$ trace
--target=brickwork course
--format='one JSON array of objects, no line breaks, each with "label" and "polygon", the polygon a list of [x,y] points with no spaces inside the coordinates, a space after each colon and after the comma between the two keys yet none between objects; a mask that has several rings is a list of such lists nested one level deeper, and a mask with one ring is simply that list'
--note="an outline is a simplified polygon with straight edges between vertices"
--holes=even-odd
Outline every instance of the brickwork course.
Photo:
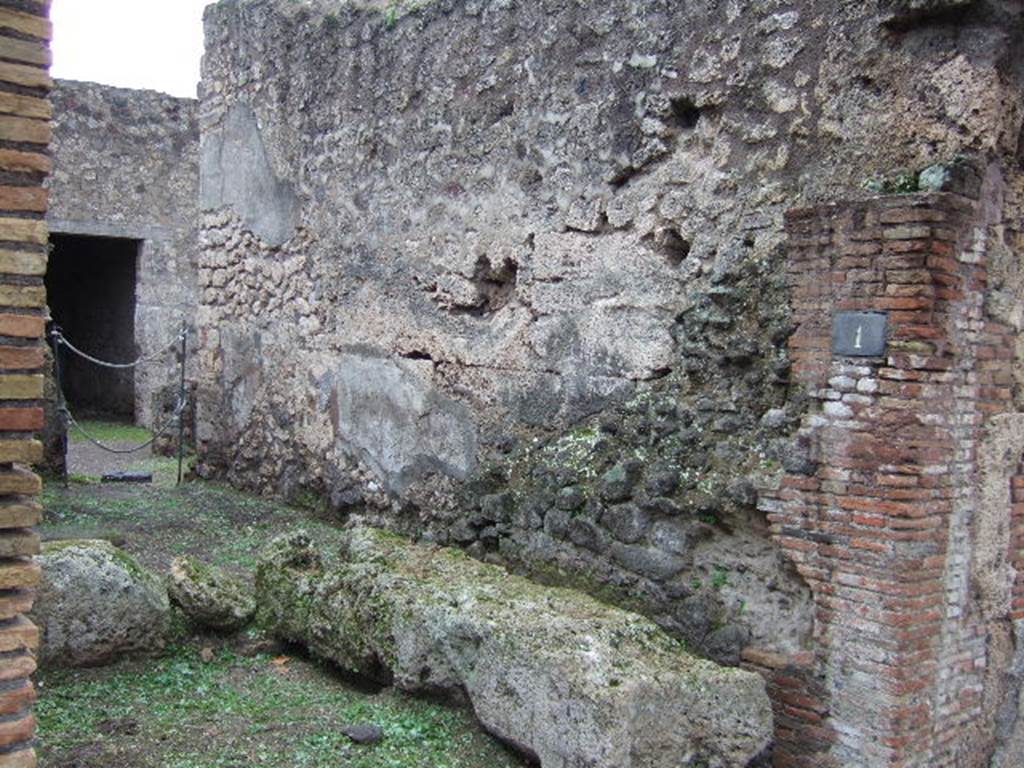
[{"label": "brickwork course", "polygon": [[40,520],[41,508],[35,499],[41,488],[40,478],[27,467],[41,459],[41,445],[33,434],[42,427],[44,306],[45,294],[42,283],[47,257],[47,228],[43,220],[48,202],[43,183],[52,166],[48,153],[51,109],[48,101],[51,27],[48,17],[48,3],[37,0],[0,0],[0,675],[0,768],[26,768],[37,765],[33,745],[35,722],[31,709],[36,695],[30,678],[36,667],[34,654],[39,638],[37,628],[21,614],[30,609],[40,570],[31,558],[39,550],[39,539],[31,528]]},{"label": "brickwork course", "polygon": [[[814,655],[788,659],[748,649],[744,659],[767,675],[776,704],[778,766],[989,766],[998,711],[1015,693],[1003,685],[1012,657],[1014,625],[1022,617],[1021,581],[1011,582],[1009,565],[1021,563],[1020,482],[1017,463],[1024,437],[1012,416],[1012,330],[986,313],[988,210],[981,200],[958,194],[889,196],[872,201],[789,211],[787,222],[795,331],[790,341],[795,376],[818,404],[804,419],[804,428],[814,447],[814,467],[786,474],[777,492],[761,495],[776,540],[811,586],[816,606]],[[886,313],[890,326],[887,351],[875,357],[846,357],[833,352],[833,318],[845,311]]]}]

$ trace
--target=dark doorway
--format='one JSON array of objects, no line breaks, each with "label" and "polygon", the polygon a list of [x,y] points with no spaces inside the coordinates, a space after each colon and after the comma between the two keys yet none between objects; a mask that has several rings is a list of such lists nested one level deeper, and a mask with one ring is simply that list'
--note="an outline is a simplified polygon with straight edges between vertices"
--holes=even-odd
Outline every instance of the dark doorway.
[{"label": "dark doorway", "polygon": [[[90,355],[112,362],[129,362],[136,357],[134,318],[136,305],[135,286],[140,241],[130,239],[59,234],[50,237],[51,251],[45,280],[49,305],[54,322],[72,344]],[[134,369],[110,369],[95,365],[65,349],[61,351],[63,389],[70,407],[75,416],[104,416],[126,421],[134,419]]]}]

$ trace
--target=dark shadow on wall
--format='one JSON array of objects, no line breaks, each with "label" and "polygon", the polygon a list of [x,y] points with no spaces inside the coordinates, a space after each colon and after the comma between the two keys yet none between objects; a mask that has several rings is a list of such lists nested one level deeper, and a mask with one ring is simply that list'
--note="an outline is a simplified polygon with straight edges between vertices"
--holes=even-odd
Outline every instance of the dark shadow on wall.
[{"label": "dark shadow on wall", "polygon": [[[136,278],[140,242],[132,239],[55,234],[50,237],[51,249],[45,281],[49,307],[54,322],[73,345],[95,357],[112,362],[128,362],[136,358],[135,330]],[[64,349],[61,353],[61,375],[63,388],[71,410],[77,416],[104,416],[126,421],[134,418],[134,369],[113,369],[95,365]]]}]

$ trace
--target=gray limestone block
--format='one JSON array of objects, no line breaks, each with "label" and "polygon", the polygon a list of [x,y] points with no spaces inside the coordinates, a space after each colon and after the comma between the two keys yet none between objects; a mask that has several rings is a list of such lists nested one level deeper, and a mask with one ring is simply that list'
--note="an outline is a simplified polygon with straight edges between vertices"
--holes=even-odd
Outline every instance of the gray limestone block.
[{"label": "gray limestone block", "polygon": [[642,508],[634,504],[623,504],[609,507],[602,514],[601,523],[612,535],[617,540],[627,544],[634,544],[643,537],[650,526],[651,522],[650,514]]},{"label": "gray limestone block", "polygon": [[623,568],[634,573],[650,578],[656,581],[665,581],[677,575],[688,566],[688,561],[684,558],[670,552],[664,551],[655,547],[648,547],[640,545],[631,545],[614,542],[610,549],[612,559]]},{"label": "gray limestone block", "polygon": [[130,555],[104,540],[70,540],[46,543],[38,559],[42,567],[42,577],[34,607],[29,616],[41,629],[40,659],[44,665],[69,666],[94,666],[113,662],[127,655],[156,653],[163,649],[170,608],[166,589],[158,577],[142,568]]},{"label": "gray limestone block", "polygon": [[614,502],[629,500],[641,476],[642,468],[639,462],[619,462],[601,476],[600,483],[600,490],[601,496],[605,501]]},{"label": "gray limestone block", "polygon": [[542,768],[590,767],[595,768],[674,768],[685,765],[743,768],[770,743],[773,715],[759,675],[697,659],[646,618],[600,603],[574,591],[540,586],[451,550],[409,543],[393,534],[363,528],[350,530],[339,554],[311,555],[309,538],[297,534],[276,539],[262,557],[256,577],[261,619],[281,638],[306,644],[315,653],[359,673],[387,671],[399,688],[465,694],[486,730],[536,758]]}]

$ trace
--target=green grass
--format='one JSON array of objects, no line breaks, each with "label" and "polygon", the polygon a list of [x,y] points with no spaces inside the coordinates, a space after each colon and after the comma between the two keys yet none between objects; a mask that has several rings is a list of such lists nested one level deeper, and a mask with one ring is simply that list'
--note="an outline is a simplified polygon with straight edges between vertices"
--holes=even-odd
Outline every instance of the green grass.
[{"label": "green grass", "polygon": [[[183,621],[177,621],[176,644],[160,659],[128,661],[111,667],[82,670],[43,670],[40,675],[39,728],[42,765],[100,768],[236,768],[252,766],[311,768],[513,768],[524,764],[481,731],[470,713],[406,696],[392,689],[372,695],[345,684],[329,668],[298,657],[281,666],[268,657],[247,658],[236,654],[237,638],[207,638],[202,641],[220,649],[211,663],[203,663]],[[102,537],[116,542],[153,572],[165,574],[172,557],[186,553],[244,576],[251,575],[260,551],[273,536],[302,527],[327,546],[341,531],[321,509],[316,513],[206,482],[186,482],[180,487],[155,485],[106,485],[87,480],[64,487],[57,481],[48,481],[43,489],[44,521],[38,528],[46,539]],[[377,746],[354,746],[339,732],[345,724],[372,723],[383,727],[387,738]],[[119,723],[131,723],[130,730],[120,729]]]},{"label": "green grass", "polygon": [[720,590],[727,586],[729,582],[729,571],[719,566],[716,566],[712,577],[711,583],[714,590]]},{"label": "green grass", "polygon": [[[43,761],[69,755],[84,745],[111,758],[98,765],[121,765],[120,749],[133,756],[132,766],[160,766],[164,768],[228,768],[232,766],[344,766],[351,768],[511,768],[524,764],[482,733],[467,712],[415,699],[392,690],[370,695],[341,682],[329,670],[299,658],[281,665],[265,655],[247,659],[223,648],[210,663],[202,663],[195,646],[179,645],[159,660],[123,664],[113,669],[48,671],[40,675],[41,694],[37,709]],[[384,729],[385,739],[377,745],[355,746],[339,731],[345,724],[372,723]],[[133,722],[133,734],[111,733],[110,723]]]},{"label": "green grass", "polygon": [[[84,430],[97,440],[106,444],[141,444],[150,439],[151,433],[146,429],[132,424],[97,420],[83,419],[79,422]],[[87,441],[83,433],[72,425],[68,429],[68,440],[77,443]]]},{"label": "green grass", "polygon": [[162,571],[176,554],[190,554],[213,564],[236,571],[254,568],[260,550],[272,537],[301,526],[322,539],[339,536],[338,530],[328,518],[310,516],[309,512],[212,483],[188,482],[179,487],[173,487],[174,460],[154,458],[154,466],[164,465],[171,478],[170,482],[150,485],[103,485],[91,482],[73,483],[65,490],[58,481],[45,482],[43,492],[44,520],[39,528],[45,539],[76,538],[111,538],[112,531],[125,541],[125,548],[149,567]]},{"label": "green grass", "polygon": [[[154,485],[175,486],[177,478],[177,455],[167,456],[153,455],[149,446],[132,453],[117,455],[107,454],[100,448],[92,445],[82,431],[69,425],[68,440],[74,447],[71,453],[69,481],[81,483],[97,482],[103,472],[114,471],[148,472],[152,474]],[[106,420],[84,419],[80,423],[90,437],[104,445],[119,448],[127,448],[146,444],[153,434],[145,428],[126,423]],[[187,471],[195,455],[190,447],[186,446],[184,469]],[[85,467],[91,468],[91,475],[82,470],[81,457],[90,453],[94,458],[85,460]]]}]

